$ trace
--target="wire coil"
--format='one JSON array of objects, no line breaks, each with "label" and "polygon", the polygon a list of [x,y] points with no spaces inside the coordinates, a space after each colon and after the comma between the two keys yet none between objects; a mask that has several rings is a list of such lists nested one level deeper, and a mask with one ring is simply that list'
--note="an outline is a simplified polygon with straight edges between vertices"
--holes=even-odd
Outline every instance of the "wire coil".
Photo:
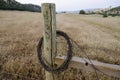
[{"label": "wire coil", "polygon": [[42,49],[41,51],[43,41],[43,37],[41,38],[38,44],[37,49],[37,53],[39,61],[44,69],[49,72],[58,73],[63,71],[67,69],[71,59],[72,59],[72,52],[73,54],[72,48],[72,44],[68,35],[65,33],[61,31],[57,31],[57,35],[59,35],[63,37],[64,37],[67,42],[68,46],[67,56],[64,62],[57,68],[55,68],[55,69],[46,65],[42,57]]}]

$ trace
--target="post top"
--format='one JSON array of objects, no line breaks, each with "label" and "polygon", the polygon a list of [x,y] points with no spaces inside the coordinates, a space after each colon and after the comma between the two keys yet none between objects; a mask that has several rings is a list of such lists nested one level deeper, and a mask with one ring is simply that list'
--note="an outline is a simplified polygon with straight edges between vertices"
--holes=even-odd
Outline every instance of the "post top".
[{"label": "post top", "polygon": [[42,5],[55,5],[55,3],[42,3]]}]

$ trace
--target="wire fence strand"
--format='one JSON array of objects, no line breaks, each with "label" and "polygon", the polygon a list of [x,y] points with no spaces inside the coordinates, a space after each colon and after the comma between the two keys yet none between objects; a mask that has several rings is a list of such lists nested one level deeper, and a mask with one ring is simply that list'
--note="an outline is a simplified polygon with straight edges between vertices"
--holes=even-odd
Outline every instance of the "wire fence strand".
[{"label": "wire fence strand", "polygon": [[[86,54],[84,54],[88,59],[90,62],[91,63],[96,75],[96,79],[99,80],[98,73],[97,75],[97,70],[95,66],[90,59],[86,52],[80,48],[80,46],[71,38],[70,38],[72,42],[76,44],[80,50],[81,50]],[[84,58],[83,60],[87,63],[87,60],[86,62]]]},{"label": "wire fence strand", "polygon": [[[71,38],[70,38],[73,44],[75,44],[79,49],[80,50],[85,54],[81,54],[84,55],[85,55],[91,64],[93,69],[94,69],[96,75],[96,79],[99,80],[99,77],[97,71],[101,72],[103,74],[108,77],[112,77],[108,75],[103,72],[93,64],[90,58],[87,54],[85,50],[81,48],[81,46],[75,41]],[[112,80],[120,80],[119,78],[114,77],[114,79]],[[87,63],[88,63],[83,57],[82,59]],[[90,48],[90,47],[89,46],[89,48]]]},{"label": "wire fence strand", "polygon": [[[96,67],[93,63],[85,50],[75,41],[71,38],[70,39],[73,45],[74,43],[80,51],[83,53],[82,56],[83,57],[84,56],[88,59],[91,64],[93,69],[94,69],[96,78],[96,80],[103,80],[101,79],[100,79],[98,74],[97,71],[101,72],[102,74],[110,78],[112,79],[110,80],[120,80],[120,78],[112,77],[108,75],[107,76],[104,72],[100,71],[100,69]],[[27,80],[39,80],[39,78],[38,77],[34,78],[36,77],[31,77],[25,76],[21,74],[11,73],[3,71],[1,72],[0,70],[0,78],[1,80],[2,76],[7,75],[16,76],[22,79]],[[57,39],[57,43],[60,44],[64,44],[65,45],[66,42],[58,40]],[[82,58],[85,62],[87,64],[88,63],[86,59]],[[117,52],[118,54],[119,51],[110,50],[110,51],[115,52]],[[95,49],[106,50],[102,48],[101,48],[97,48]],[[86,47],[88,48],[92,48],[93,50],[93,47]],[[67,52],[67,48],[65,48],[66,50]],[[75,48],[76,48],[76,47],[72,47]],[[65,47],[66,46],[64,46],[64,47]],[[64,53],[64,55],[65,55],[65,54]]]}]

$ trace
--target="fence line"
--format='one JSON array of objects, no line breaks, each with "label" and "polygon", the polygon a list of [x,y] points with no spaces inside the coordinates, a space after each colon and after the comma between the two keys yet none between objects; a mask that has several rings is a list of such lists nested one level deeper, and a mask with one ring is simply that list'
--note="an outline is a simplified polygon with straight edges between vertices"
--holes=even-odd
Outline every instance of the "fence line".
[{"label": "fence line", "polygon": [[[115,77],[120,78],[120,66],[119,65],[115,65],[106,63],[100,62],[93,60],[91,60],[91,62],[87,59],[85,58],[73,57],[69,65],[69,67],[71,67],[84,70],[85,71],[95,72],[94,71],[94,69],[91,63],[92,62],[96,69],[98,73],[102,73],[106,75]],[[56,64],[58,65],[62,64],[63,60],[64,62],[64,57],[66,56],[59,57],[58,55],[56,58]],[[84,61],[85,59],[87,62],[87,63]]]}]

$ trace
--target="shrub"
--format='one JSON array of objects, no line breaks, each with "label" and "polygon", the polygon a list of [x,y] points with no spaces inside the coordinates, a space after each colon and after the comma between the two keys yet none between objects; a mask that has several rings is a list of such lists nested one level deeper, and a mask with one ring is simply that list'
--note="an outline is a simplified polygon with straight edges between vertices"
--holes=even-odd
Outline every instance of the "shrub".
[{"label": "shrub", "polygon": [[117,14],[112,14],[112,17],[115,17],[116,15]]},{"label": "shrub", "polygon": [[109,16],[105,13],[103,15],[104,18]]},{"label": "shrub", "polygon": [[84,10],[80,10],[79,14],[86,14]]}]

